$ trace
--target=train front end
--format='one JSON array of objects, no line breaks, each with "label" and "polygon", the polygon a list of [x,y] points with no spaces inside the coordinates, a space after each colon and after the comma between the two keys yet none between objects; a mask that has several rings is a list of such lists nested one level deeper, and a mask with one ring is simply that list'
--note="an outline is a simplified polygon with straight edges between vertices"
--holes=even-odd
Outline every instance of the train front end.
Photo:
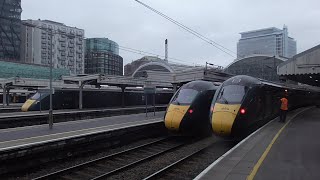
[{"label": "train front end", "polygon": [[199,132],[203,131],[205,127],[209,127],[210,121],[209,123],[208,114],[212,98],[215,91],[215,87],[212,83],[203,81],[194,81],[186,84],[181,87],[174,95],[170,102],[166,112],[164,120],[165,126],[169,131],[178,133],[179,134],[199,134]]},{"label": "train front end", "polygon": [[241,134],[242,127],[247,127],[246,121],[243,120],[247,118],[247,110],[243,103],[246,95],[249,88],[246,76],[245,77],[241,76],[236,76],[224,82],[220,88],[216,93],[214,98],[212,102],[210,115],[212,130],[215,135],[227,138],[238,138]]},{"label": "train front end", "polygon": [[[40,101],[44,99],[44,98],[48,96],[48,94],[43,93],[42,92],[40,97],[40,93],[35,93],[37,94],[34,94],[31,98],[27,99],[27,101],[22,105],[21,110],[24,112],[31,111],[40,110]],[[42,104],[42,108],[44,109],[46,108],[45,104]]]}]

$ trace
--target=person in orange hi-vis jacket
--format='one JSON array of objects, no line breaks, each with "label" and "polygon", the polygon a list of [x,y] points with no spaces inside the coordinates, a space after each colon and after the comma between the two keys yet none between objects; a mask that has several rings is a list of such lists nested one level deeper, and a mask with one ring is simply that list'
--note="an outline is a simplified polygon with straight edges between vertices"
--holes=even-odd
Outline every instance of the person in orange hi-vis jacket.
[{"label": "person in orange hi-vis jacket", "polygon": [[287,96],[288,98],[287,90],[284,94],[284,97],[280,99],[281,103],[280,110],[280,121],[278,122],[285,122],[286,118],[286,116],[288,109],[288,101]]}]

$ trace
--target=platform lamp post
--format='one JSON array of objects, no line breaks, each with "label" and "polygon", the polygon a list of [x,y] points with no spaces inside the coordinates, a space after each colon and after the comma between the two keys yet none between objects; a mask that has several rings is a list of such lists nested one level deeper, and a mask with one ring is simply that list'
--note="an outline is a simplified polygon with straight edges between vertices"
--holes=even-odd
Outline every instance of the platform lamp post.
[{"label": "platform lamp post", "polygon": [[53,59],[53,29],[50,29],[50,32],[48,30],[41,27],[39,27],[33,24],[25,22],[22,22],[22,26],[23,25],[30,27],[37,28],[45,31],[49,33],[50,33],[51,38],[50,43],[51,43],[51,47],[50,66],[49,83],[50,98],[49,117],[49,128],[52,129],[53,127],[53,115],[52,98],[53,89],[52,86],[52,77]]}]

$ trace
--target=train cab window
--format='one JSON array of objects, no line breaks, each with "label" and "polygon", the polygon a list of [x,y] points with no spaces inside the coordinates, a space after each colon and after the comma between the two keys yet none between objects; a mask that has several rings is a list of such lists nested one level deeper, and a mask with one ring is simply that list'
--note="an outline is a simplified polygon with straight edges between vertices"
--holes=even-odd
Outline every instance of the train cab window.
[{"label": "train cab window", "polygon": [[176,95],[172,98],[171,103],[179,105],[182,105],[191,104],[195,97],[198,95],[199,91],[198,91],[194,89],[181,89],[175,94]]},{"label": "train cab window", "polygon": [[[40,93],[37,93],[33,95],[30,99],[35,100],[39,100],[40,98]],[[48,94],[42,93],[41,96],[42,96],[41,99],[43,99],[43,97],[44,97]]]},{"label": "train cab window", "polygon": [[222,88],[219,94],[216,102],[223,104],[238,104],[242,102],[243,97],[244,97],[246,92],[246,88],[245,86],[235,85],[227,85],[229,86],[222,87]]}]

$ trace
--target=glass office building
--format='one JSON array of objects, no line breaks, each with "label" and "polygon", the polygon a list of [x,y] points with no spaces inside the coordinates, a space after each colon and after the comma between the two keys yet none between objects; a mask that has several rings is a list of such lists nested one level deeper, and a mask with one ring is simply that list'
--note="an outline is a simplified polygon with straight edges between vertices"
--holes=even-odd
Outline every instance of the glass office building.
[{"label": "glass office building", "polygon": [[[49,79],[50,75],[50,69],[48,66],[36,65],[29,64],[17,63],[5,61],[0,61],[0,78],[10,78],[19,77],[23,78],[44,79]],[[53,77],[53,79],[61,79],[63,75],[64,76],[69,76],[70,74],[69,70],[60,68],[62,69],[53,69],[52,73]]]},{"label": "glass office building", "polygon": [[296,42],[294,39],[288,36],[288,30],[285,25],[282,30],[274,27],[263,29],[245,32],[241,33],[241,38],[237,45],[237,50],[238,58],[243,58],[251,55],[258,54],[276,56],[280,56],[290,58],[297,54]]},{"label": "glass office building", "polygon": [[0,60],[15,61],[19,61],[20,59],[20,47],[21,39],[20,41],[21,11],[22,13],[21,4],[21,0],[0,0],[0,11],[1,15],[0,20]]},{"label": "glass office building", "polygon": [[123,75],[123,59],[119,54],[119,47],[117,43],[108,39],[109,38],[87,38],[86,41],[85,64],[85,73],[88,74],[95,74],[118,75]]}]

